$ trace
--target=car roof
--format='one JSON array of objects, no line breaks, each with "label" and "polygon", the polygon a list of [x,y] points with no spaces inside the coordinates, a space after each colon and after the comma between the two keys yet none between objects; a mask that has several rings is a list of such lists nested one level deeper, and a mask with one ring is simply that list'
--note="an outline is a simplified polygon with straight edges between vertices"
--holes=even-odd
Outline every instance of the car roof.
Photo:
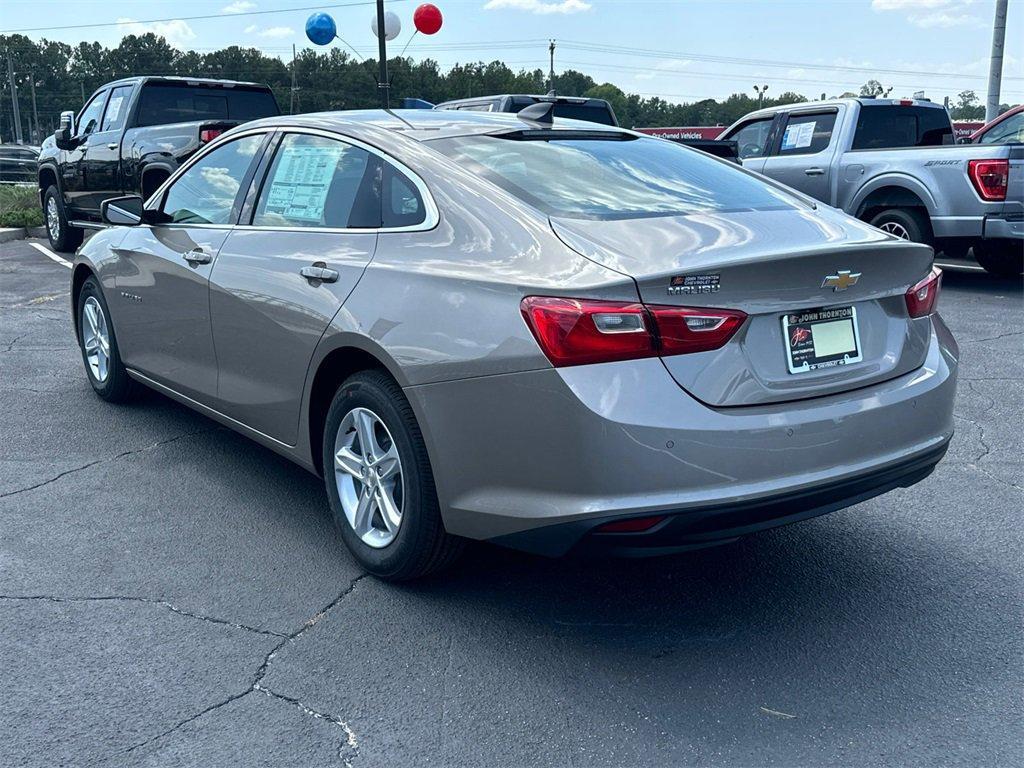
[{"label": "car roof", "polygon": [[361,134],[383,131],[399,133],[419,141],[458,136],[500,133],[524,129],[561,130],[609,132],[633,134],[625,129],[590,122],[556,117],[550,127],[537,125],[523,120],[513,113],[499,113],[417,109],[389,110],[377,109],[327,112],[265,118],[246,123],[243,128],[264,127],[303,127],[342,132],[351,131]]},{"label": "car roof", "polygon": [[772,106],[753,111],[743,116],[742,120],[758,117],[769,117],[781,112],[786,112],[796,110],[826,108],[834,108],[841,105],[859,104],[863,106],[908,106],[906,102],[911,102],[910,106],[941,109],[945,109],[943,105],[932,101],[916,99],[851,97],[792,103]]},{"label": "car roof", "polygon": [[255,87],[260,88],[269,88],[264,84],[253,82],[229,80],[224,79],[202,78],[170,76],[135,76],[120,79],[106,83],[100,87],[105,88],[117,86],[129,85],[138,83],[163,82],[185,84],[231,86]]}]

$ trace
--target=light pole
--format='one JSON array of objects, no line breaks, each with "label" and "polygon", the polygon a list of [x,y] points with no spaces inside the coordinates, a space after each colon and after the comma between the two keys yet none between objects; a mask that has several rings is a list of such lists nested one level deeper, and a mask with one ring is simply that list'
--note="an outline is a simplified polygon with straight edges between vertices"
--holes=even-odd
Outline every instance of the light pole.
[{"label": "light pole", "polygon": [[389,109],[389,94],[390,84],[388,78],[386,44],[386,32],[385,23],[384,0],[377,0],[376,5],[379,58],[379,79],[378,86],[381,98],[381,105],[384,110]]},{"label": "light pole", "polygon": [[760,109],[763,105],[765,94],[769,86],[765,84],[759,87],[756,83],[753,87],[758,98],[758,108]]},{"label": "light pole", "polygon": [[994,20],[988,89],[985,113],[985,121],[988,122],[998,117],[1005,34],[1008,0],[997,0]]}]

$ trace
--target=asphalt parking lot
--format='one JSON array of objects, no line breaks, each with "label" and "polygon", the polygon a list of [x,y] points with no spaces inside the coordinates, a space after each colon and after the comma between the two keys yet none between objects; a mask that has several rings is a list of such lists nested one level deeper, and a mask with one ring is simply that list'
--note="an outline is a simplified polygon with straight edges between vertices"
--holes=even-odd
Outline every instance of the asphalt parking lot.
[{"label": "asphalt parking lot", "polygon": [[67,269],[25,241],[0,245],[0,754],[4,766],[404,766],[408,765],[613,766],[1012,765],[1024,760],[1022,514],[1022,414],[1024,410],[1024,306],[1020,285],[968,269],[947,271],[940,308],[963,350],[956,436],[948,456],[930,479],[839,513],[689,555],[650,561],[550,561],[477,545],[452,573],[421,584],[393,586],[362,576],[332,531],[320,481],[268,451],[155,393],[128,407],[109,406],[92,395],[70,328]]}]

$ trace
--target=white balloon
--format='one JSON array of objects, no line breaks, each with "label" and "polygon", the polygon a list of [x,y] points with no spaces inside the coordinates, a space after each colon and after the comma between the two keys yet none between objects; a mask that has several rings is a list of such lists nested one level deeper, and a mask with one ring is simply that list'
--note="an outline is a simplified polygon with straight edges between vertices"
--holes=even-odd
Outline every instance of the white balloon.
[{"label": "white balloon", "polygon": [[[399,17],[394,12],[386,11],[384,15],[385,39],[390,41],[398,37],[401,31],[401,23]],[[378,27],[377,16],[373,15],[371,23],[371,29],[374,35],[379,37],[378,32]]]}]

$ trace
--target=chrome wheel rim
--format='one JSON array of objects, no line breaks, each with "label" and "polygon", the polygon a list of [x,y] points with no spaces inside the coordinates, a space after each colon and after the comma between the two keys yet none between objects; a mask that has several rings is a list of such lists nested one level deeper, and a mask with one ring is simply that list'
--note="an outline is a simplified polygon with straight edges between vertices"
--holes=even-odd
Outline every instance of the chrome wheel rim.
[{"label": "chrome wheel rim", "polygon": [[46,203],[46,215],[48,231],[52,240],[59,240],[60,228],[60,222],[59,215],[55,198],[49,197]]},{"label": "chrome wheel rim", "polygon": [[890,221],[882,224],[879,228],[885,232],[905,240],[910,240],[909,232],[903,225],[897,222]]},{"label": "chrome wheel rim", "polygon": [[403,470],[396,444],[383,420],[370,409],[359,407],[348,412],[342,420],[336,436],[334,448],[334,465],[337,487],[342,507],[349,526],[364,543],[373,548],[384,548],[394,540],[401,526],[405,495]]},{"label": "chrome wheel rim", "polygon": [[108,326],[103,309],[95,297],[89,296],[84,303],[82,314],[82,343],[90,373],[95,380],[100,383],[105,382],[109,374],[110,348]]}]

